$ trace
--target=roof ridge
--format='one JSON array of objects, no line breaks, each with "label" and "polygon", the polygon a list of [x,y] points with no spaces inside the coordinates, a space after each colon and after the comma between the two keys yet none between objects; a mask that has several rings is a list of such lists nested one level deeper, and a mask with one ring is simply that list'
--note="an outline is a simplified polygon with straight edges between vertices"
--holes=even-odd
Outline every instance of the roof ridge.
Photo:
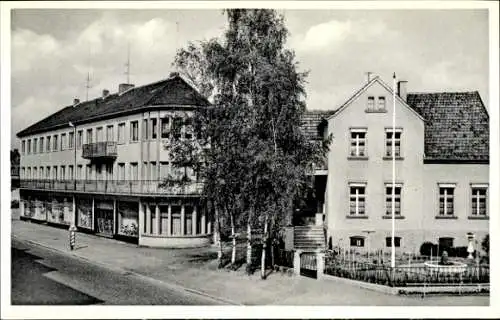
[{"label": "roof ridge", "polygon": [[462,94],[466,93],[471,94],[478,93],[478,91],[477,90],[474,90],[470,91],[442,91],[424,92],[416,92],[418,91],[413,92],[409,92],[407,93],[408,95],[413,94]]}]

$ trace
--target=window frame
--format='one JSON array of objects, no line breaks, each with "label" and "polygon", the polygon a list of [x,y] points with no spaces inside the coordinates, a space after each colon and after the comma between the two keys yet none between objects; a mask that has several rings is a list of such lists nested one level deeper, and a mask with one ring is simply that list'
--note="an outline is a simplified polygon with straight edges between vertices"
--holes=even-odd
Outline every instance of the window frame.
[{"label": "window frame", "polygon": [[366,240],[364,236],[351,236],[349,237],[350,247],[359,248],[364,248],[365,246],[365,240]]},{"label": "window frame", "polygon": [[385,144],[384,151],[384,159],[388,160],[392,160],[393,157],[392,152],[392,139],[387,136],[392,133],[392,137],[395,137],[394,131],[397,134],[399,133],[399,138],[395,138],[395,146],[397,151],[399,149],[398,153],[396,153],[395,158],[398,159],[402,159],[403,155],[402,154],[402,141],[403,129],[399,127],[400,128],[396,127],[395,130],[391,127],[386,127],[385,130],[384,140]]},{"label": "window frame", "polygon": [[[368,159],[367,138],[367,128],[349,128],[349,143],[348,158],[353,159]],[[365,136],[362,138],[354,137],[355,133],[357,135],[363,134]],[[353,155],[353,146],[356,149]],[[361,149],[363,152],[362,154],[360,153]],[[363,143],[363,146],[360,144]]]},{"label": "window frame", "polygon": [[[489,217],[488,203],[489,193],[489,185],[486,183],[470,183],[470,194],[469,219],[488,219]],[[481,201],[484,201],[484,214],[482,214],[480,209]],[[475,192],[484,191],[484,196],[479,194],[475,194],[474,190]],[[474,206],[474,200],[476,200],[475,207]]]},{"label": "window frame", "polygon": [[[348,218],[363,218],[368,217],[366,210],[367,194],[367,183],[353,182],[348,183]],[[355,205],[355,212],[351,212],[351,205],[352,197],[354,197]],[[363,204],[363,211],[364,212],[360,213],[360,205],[361,201]],[[363,194],[359,194],[359,188],[363,188]],[[351,192],[354,187],[356,191],[354,195]]]},{"label": "window frame", "polygon": [[[436,218],[442,218],[446,219],[447,218],[456,219],[455,192],[456,184],[452,183],[438,183],[438,194],[437,192],[438,200],[438,210]],[[451,197],[451,202],[452,212],[450,215],[447,211],[448,199]],[[451,196],[448,193],[449,188],[454,191]],[[442,197],[443,199],[443,210],[441,213],[441,207]],[[441,193],[441,189],[445,189],[443,195]]]},{"label": "window frame", "polygon": [[[384,217],[387,218],[392,218],[392,189],[390,194],[387,194],[387,189],[390,188],[391,190],[393,185],[392,182],[387,182],[385,183],[384,184],[384,198],[385,212]],[[397,182],[394,185],[396,190],[395,191],[395,195],[396,201],[399,197],[399,212],[398,214],[397,207],[396,205],[396,208],[395,215],[394,215],[396,219],[400,219],[405,217],[402,215],[403,209],[403,183]],[[399,189],[399,195],[396,193],[397,189]],[[389,204],[390,205],[389,210],[387,206],[387,205]],[[390,202],[387,201],[389,200]],[[397,205],[397,200],[396,203]]]},{"label": "window frame", "polygon": [[118,122],[117,135],[117,144],[125,144],[126,138],[125,140],[126,126],[126,122],[120,122],[119,124]]},{"label": "window frame", "polygon": [[75,136],[74,131],[70,131],[69,133],[68,131],[68,149],[71,150],[75,147]]},{"label": "window frame", "polygon": [[83,149],[82,148],[84,140],[83,137],[84,130],[82,129],[77,131],[76,146],[77,150]]},{"label": "window frame", "polygon": [[133,143],[139,142],[140,139],[139,134],[139,121],[137,120],[132,120],[134,121],[130,121],[130,142]]},{"label": "window frame", "polygon": [[[401,247],[401,243],[402,237],[398,236],[395,236],[394,239],[395,239],[395,243],[394,247],[396,248],[400,248]],[[388,248],[392,247],[392,236],[391,238],[390,236],[385,238],[386,246],[386,248]]]},{"label": "window frame", "polygon": [[54,152],[58,151],[59,146],[58,135],[56,134],[57,135],[53,135],[53,140],[52,138],[53,145],[53,149],[52,151]]}]

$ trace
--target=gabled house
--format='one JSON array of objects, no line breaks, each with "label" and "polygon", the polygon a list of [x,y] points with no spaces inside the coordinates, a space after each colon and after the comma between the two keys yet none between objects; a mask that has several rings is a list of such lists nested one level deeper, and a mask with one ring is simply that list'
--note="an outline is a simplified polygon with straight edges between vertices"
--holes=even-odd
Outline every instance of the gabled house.
[{"label": "gabled house", "polygon": [[396,99],[396,124],[394,132],[392,127],[393,95],[392,88],[377,76],[366,83],[349,99],[328,118],[328,133],[334,135],[328,158],[328,173],[325,198],[325,222],[329,243],[346,247],[355,247],[361,250],[391,249],[392,186],[392,157],[395,152],[395,245],[398,251],[417,252],[423,242],[428,241],[445,246],[467,246],[467,233],[472,231],[479,239],[488,233],[489,223],[488,192],[489,170],[489,145],[488,114],[477,92],[445,93],[407,93],[406,82],[399,81]]}]

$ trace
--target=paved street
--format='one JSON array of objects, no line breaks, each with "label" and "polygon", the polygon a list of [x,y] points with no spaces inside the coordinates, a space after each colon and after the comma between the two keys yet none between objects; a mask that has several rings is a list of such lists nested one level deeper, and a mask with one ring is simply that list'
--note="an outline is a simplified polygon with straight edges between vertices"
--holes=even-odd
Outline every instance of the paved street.
[{"label": "paved street", "polygon": [[15,240],[12,244],[12,304],[59,305],[77,305],[100,304],[125,305],[212,305],[221,303],[214,300],[146,280],[129,273],[116,271],[94,265],[72,257],[39,247],[27,245]]},{"label": "paved street", "polygon": [[[271,273],[265,281],[261,281],[258,273],[251,276],[245,275],[243,267],[236,271],[217,270],[215,260],[216,252],[214,247],[180,250],[144,248],[118,241],[77,233],[77,250],[69,251],[67,230],[21,221],[14,218],[12,222],[13,243],[18,239],[27,244],[37,243],[36,248],[28,252],[44,258],[43,263],[48,266],[57,270],[49,273],[51,278],[99,300],[106,304],[196,304],[219,303],[219,300],[211,300],[203,296],[191,295],[175,286],[182,287],[238,304],[251,305],[312,305],[335,306],[489,306],[489,296],[429,296],[423,299],[419,296],[395,296],[365,289],[344,283]],[[50,251],[42,247],[51,247]]]}]

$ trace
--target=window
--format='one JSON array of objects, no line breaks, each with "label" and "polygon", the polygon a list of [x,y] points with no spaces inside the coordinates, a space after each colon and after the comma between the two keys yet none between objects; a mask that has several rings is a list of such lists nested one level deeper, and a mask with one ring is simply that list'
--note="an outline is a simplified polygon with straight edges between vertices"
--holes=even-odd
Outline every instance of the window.
[{"label": "window", "polygon": [[454,186],[450,185],[440,185],[439,190],[439,216],[453,216],[454,214]]},{"label": "window", "polygon": [[85,179],[87,180],[91,180],[92,178],[92,166],[91,164],[87,164],[86,167],[86,175]]},{"label": "window", "polygon": [[33,170],[33,179],[38,179],[38,171],[37,167],[34,167]]},{"label": "window", "polygon": [[102,142],[103,140],[103,127],[98,127],[96,130],[96,142]]},{"label": "window", "polygon": [[349,212],[351,216],[364,216],[365,214],[365,201],[366,197],[365,193],[366,185],[362,184],[352,184],[349,186],[350,192],[350,207]]},{"label": "window", "polygon": [[366,129],[351,129],[351,133],[350,154],[351,157],[362,157],[366,156]]},{"label": "window", "polygon": [[22,154],[25,154],[26,152],[26,140],[22,140],[22,146],[21,150]]},{"label": "window", "polygon": [[121,123],[119,124],[118,125],[118,143],[119,143],[123,144],[125,141],[125,123]]},{"label": "window", "polygon": [[392,147],[393,139],[394,137],[394,142],[395,154],[396,158],[401,156],[401,139],[402,131],[398,129],[397,128],[395,132],[393,132],[392,128],[390,129],[386,129],[386,141],[385,156],[390,157],[392,157]]},{"label": "window", "polygon": [[184,229],[185,227],[184,234],[187,235],[192,235],[193,227],[193,216],[194,208],[191,206],[186,205],[185,207],[184,205],[184,212],[185,220]]},{"label": "window", "polygon": [[44,167],[40,167],[39,172],[40,170],[39,175],[40,173],[40,179],[44,179],[45,178],[44,173]]},{"label": "window", "polygon": [[144,119],[143,121],[142,130],[142,139],[143,141],[148,140],[149,136],[148,127],[148,119]]},{"label": "window", "polygon": [[[169,207],[165,205],[166,206],[157,206],[159,207],[160,219],[160,225],[159,234],[168,234],[168,224],[169,226],[168,213]],[[156,217],[155,207],[151,205],[151,216],[155,215]],[[154,223],[150,224],[153,228]]]},{"label": "window", "polygon": [[52,137],[48,136],[46,138],[46,148],[47,152],[50,152],[51,150],[51,138]]},{"label": "window", "polygon": [[46,168],[46,178],[49,179],[51,178],[51,169],[48,165]]},{"label": "window", "polygon": [[65,166],[61,166],[61,173],[60,177],[62,181],[63,180],[66,178],[66,173],[65,168],[66,170]]},{"label": "window", "polygon": [[83,176],[83,165],[78,165],[77,168],[76,175],[76,179],[81,179],[85,178]]},{"label": "window", "polygon": [[374,110],[375,108],[375,97],[373,96],[368,96],[367,107],[368,110]]},{"label": "window", "polygon": [[486,204],[487,198],[487,186],[485,185],[471,185],[471,190],[472,198],[471,205],[472,203],[471,214],[473,216],[483,217],[487,216],[487,208]]},{"label": "window", "polygon": [[28,139],[27,146],[27,153],[30,154],[31,152],[31,139]]},{"label": "window", "polygon": [[67,147],[67,137],[66,133],[62,133],[64,134],[61,134],[61,150],[65,150]]},{"label": "window", "polygon": [[386,108],[386,100],[384,96],[379,96],[378,99],[378,110],[385,110]]},{"label": "window", "polygon": [[[401,245],[401,237],[394,237],[394,246],[396,247],[400,247]],[[392,237],[386,237],[386,247],[392,247]]]},{"label": "window", "polygon": [[364,237],[358,236],[352,236],[354,237],[350,237],[350,246],[353,247],[364,247]]},{"label": "window", "polygon": [[26,175],[26,171],[25,167],[22,167],[21,172],[21,178],[25,179],[27,178]]},{"label": "window", "polygon": [[170,130],[170,119],[169,117],[165,117],[161,119],[161,138],[169,138]]},{"label": "window", "polygon": [[130,127],[131,131],[130,133],[131,137],[131,141],[134,142],[138,141],[139,139],[138,133],[139,133],[138,121],[133,121],[131,122],[130,123]]},{"label": "window", "polygon": [[93,141],[93,130],[91,129],[87,129],[86,136],[87,140],[86,141],[87,144],[91,144]]},{"label": "window", "polygon": [[74,132],[70,132],[69,134],[68,147],[69,149],[73,149],[74,147]]},{"label": "window", "polygon": [[192,120],[191,118],[186,118],[184,122],[185,136],[186,139],[192,139],[193,135],[193,131]]},{"label": "window", "polygon": [[28,179],[29,179],[33,178],[31,176],[31,167],[28,167],[27,171],[27,175]]},{"label": "window", "polygon": [[77,149],[81,149],[82,148],[83,140],[83,130],[79,130],[77,133]]},{"label": "window", "polygon": [[118,180],[125,180],[125,163],[118,163]]},{"label": "window", "polygon": [[102,169],[102,165],[104,164],[96,164],[95,169],[96,167],[96,180],[103,180]]},{"label": "window", "polygon": [[73,180],[74,178],[74,169],[73,165],[69,165],[68,168],[68,175],[67,179],[69,179]]},{"label": "window", "polygon": [[53,176],[54,180],[57,180],[58,178],[58,170],[57,166],[53,166]]},{"label": "window", "polygon": [[44,142],[44,137],[40,137],[39,142],[39,152],[42,153],[44,152],[44,150],[45,144],[44,146],[45,140]]},{"label": "window", "polygon": [[138,180],[138,163],[136,162],[132,163],[130,163],[130,180]]},{"label": "window", "polygon": [[53,137],[53,151],[57,151],[59,146],[58,145],[58,137],[59,136],[55,135]]},{"label": "window", "polygon": [[112,125],[108,125],[106,131],[106,141],[114,141],[114,126]]},{"label": "window", "polygon": [[154,118],[152,119],[151,120],[152,135],[151,137],[152,139],[156,139],[157,137],[157,120],[158,119]]},{"label": "window", "polygon": [[151,172],[151,180],[156,180],[157,178],[157,173],[156,162],[150,162]]},{"label": "window", "polygon": [[36,154],[37,152],[38,143],[38,139],[36,138],[34,138],[33,141],[33,153]]},{"label": "window", "polygon": [[108,163],[107,165],[106,163],[106,179],[109,180],[113,180],[113,164]]},{"label": "window", "polygon": [[172,228],[172,235],[181,235],[181,230],[182,232],[181,225],[181,206],[178,206],[175,205],[171,206]]},{"label": "window", "polygon": [[167,162],[160,162],[160,179],[165,178],[167,178],[169,173],[169,166],[168,168],[169,163]]},{"label": "window", "polygon": [[173,120],[172,127],[173,137],[176,139],[180,139],[181,135],[182,128],[183,124],[183,118],[181,117],[175,117]]},{"label": "window", "polygon": [[[392,184],[386,184],[385,189],[385,195],[386,211],[386,215],[391,216],[392,216],[392,190],[393,192]],[[401,216],[401,185],[396,185],[394,189],[395,209],[394,215],[397,216]]]}]

